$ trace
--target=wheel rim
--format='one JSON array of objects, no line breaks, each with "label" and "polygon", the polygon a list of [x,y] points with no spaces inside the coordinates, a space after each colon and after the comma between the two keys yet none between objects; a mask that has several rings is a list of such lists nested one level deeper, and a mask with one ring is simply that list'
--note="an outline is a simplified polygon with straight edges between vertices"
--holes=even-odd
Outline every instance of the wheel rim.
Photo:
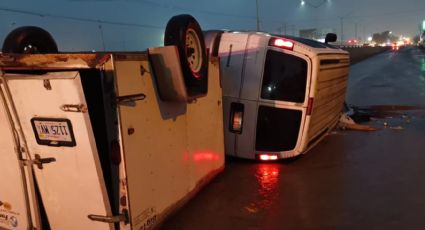
[{"label": "wheel rim", "polygon": [[189,66],[192,72],[195,73],[199,72],[202,66],[202,51],[201,44],[199,38],[196,33],[194,29],[188,29],[186,32],[186,50],[187,60],[189,64]]},{"label": "wheel rim", "polygon": [[22,50],[24,54],[32,54],[39,53],[39,51],[38,47],[30,43],[26,44],[25,45]]}]

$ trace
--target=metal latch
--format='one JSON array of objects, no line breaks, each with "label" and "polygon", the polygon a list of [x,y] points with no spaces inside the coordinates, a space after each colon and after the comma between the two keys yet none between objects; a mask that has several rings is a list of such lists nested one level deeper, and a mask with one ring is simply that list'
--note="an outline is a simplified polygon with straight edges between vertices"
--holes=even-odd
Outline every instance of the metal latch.
[{"label": "metal latch", "polygon": [[133,107],[136,106],[135,102],[140,100],[144,100],[146,97],[146,95],[142,93],[141,94],[137,94],[121,96],[117,97],[117,104],[120,105],[129,106]]},{"label": "metal latch", "polygon": [[124,212],[116,216],[108,216],[96,215],[92,214],[88,215],[88,218],[93,221],[103,222],[108,223],[116,223],[123,222],[126,224],[130,223],[129,222],[129,218],[128,211],[127,209],[123,209],[122,212]]},{"label": "metal latch", "polygon": [[56,159],[52,157],[45,158],[41,158],[39,154],[35,154],[35,159],[33,160],[32,161],[33,164],[38,165],[36,166],[40,169],[43,169],[43,164],[46,164],[51,163],[56,161]]},{"label": "metal latch", "polygon": [[65,104],[60,106],[60,109],[65,112],[79,112],[86,113],[88,109],[87,108],[84,104]]}]

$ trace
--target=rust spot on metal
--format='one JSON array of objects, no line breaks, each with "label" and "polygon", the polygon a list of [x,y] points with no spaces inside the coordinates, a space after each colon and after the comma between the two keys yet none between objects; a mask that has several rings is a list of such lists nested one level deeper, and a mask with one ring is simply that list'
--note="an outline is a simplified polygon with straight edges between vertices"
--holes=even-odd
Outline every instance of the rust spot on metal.
[{"label": "rust spot on metal", "polygon": [[104,55],[99,61],[98,65],[100,66],[105,64],[106,62],[110,60],[111,56],[112,55]]},{"label": "rust spot on metal", "polygon": [[143,65],[140,65],[140,72],[142,76],[147,72],[148,72],[144,67]]},{"label": "rust spot on metal", "polygon": [[135,133],[135,129],[131,127],[132,128],[128,128],[128,135],[131,135]]},{"label": "rust spot on metal", "polygon": [[126,196],[121,196],[120,201],[120,205],[122,206],[126,206],[127,204],[127,200]]},{"label": "rust spot on metal", "polygon": [[79,69],[96,68],[97,64],[109,54],[101,53],[61,53],[59,54],[0,54],[0,69],[5,70],[43,70],[66,69]]},{"label": "rust spot on metal", "polygon": [[43,82],[43,84],[46,90],[52,90],[51,83],[50,85],[50,80],[48,79],[44,79]]}]

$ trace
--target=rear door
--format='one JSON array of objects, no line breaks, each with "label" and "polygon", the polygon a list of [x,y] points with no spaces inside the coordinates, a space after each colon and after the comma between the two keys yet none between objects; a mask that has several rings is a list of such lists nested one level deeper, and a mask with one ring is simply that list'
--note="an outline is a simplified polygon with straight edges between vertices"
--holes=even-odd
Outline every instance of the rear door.
[{"label": "rear door", "polygon": [[[115,57],[115,68],[117,83],[117,98],[133,98],[133,105],[120,104],[118,108],[121,134],[121,143],[125,165],[126,183],[128,191],[130,222],[132,229],[152,229],[161,221],[169,210],[188,192],[189,176],[189,162],[183,159],[188,158],[187,147],[186,120],[186,102],[168,102],[162,101],[158,98],[153,77],[148,73],[141,73],[140,68],[149,69],[149,63],[146,56],[123,56]],[[137,100],[137,95],[144,95],[141,100]],[[163,63],[171,63],[168,59]]]},{"label": "rear door", "polygon": [[46,163],[34,165],[34,172],[44,206],[51,229],[113,229],[111,224],[93,221],[88,218],[90,214],[108,216],[112,214],[105,186],[88,111],[79,72],[53,72],[42,75],[5,75],[6,81],[13,103],[16,108],[16,114],[26,140],[29,154],[33,160],[38,159]]},{"label": "rear door", "polygon": [[307,96],[309,92],[311,71],[311,61],[306,57],[292,51],[283,50],[276,48],[268,48],[266,55],[263,76],[259,95],[260,101],[257,120],[255,150],[261,152],[282,152],[291,151],[295,149],[300,145],[301,135],[306,116],[308,113],[307,108],[309,100]]}]

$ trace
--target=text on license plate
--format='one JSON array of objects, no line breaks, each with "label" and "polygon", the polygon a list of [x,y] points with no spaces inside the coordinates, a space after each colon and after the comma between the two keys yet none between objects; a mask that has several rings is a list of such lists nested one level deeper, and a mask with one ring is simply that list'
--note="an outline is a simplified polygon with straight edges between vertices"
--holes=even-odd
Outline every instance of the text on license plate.
[{"label": "text on license plate", "polygon": [[31,121],[38,144],[45,145],[50,145],[63,146],[61,145],[70,146],[74,146],[75,142],[72,127],[70,120],[66,119],[42,118],[33,118]]}]

